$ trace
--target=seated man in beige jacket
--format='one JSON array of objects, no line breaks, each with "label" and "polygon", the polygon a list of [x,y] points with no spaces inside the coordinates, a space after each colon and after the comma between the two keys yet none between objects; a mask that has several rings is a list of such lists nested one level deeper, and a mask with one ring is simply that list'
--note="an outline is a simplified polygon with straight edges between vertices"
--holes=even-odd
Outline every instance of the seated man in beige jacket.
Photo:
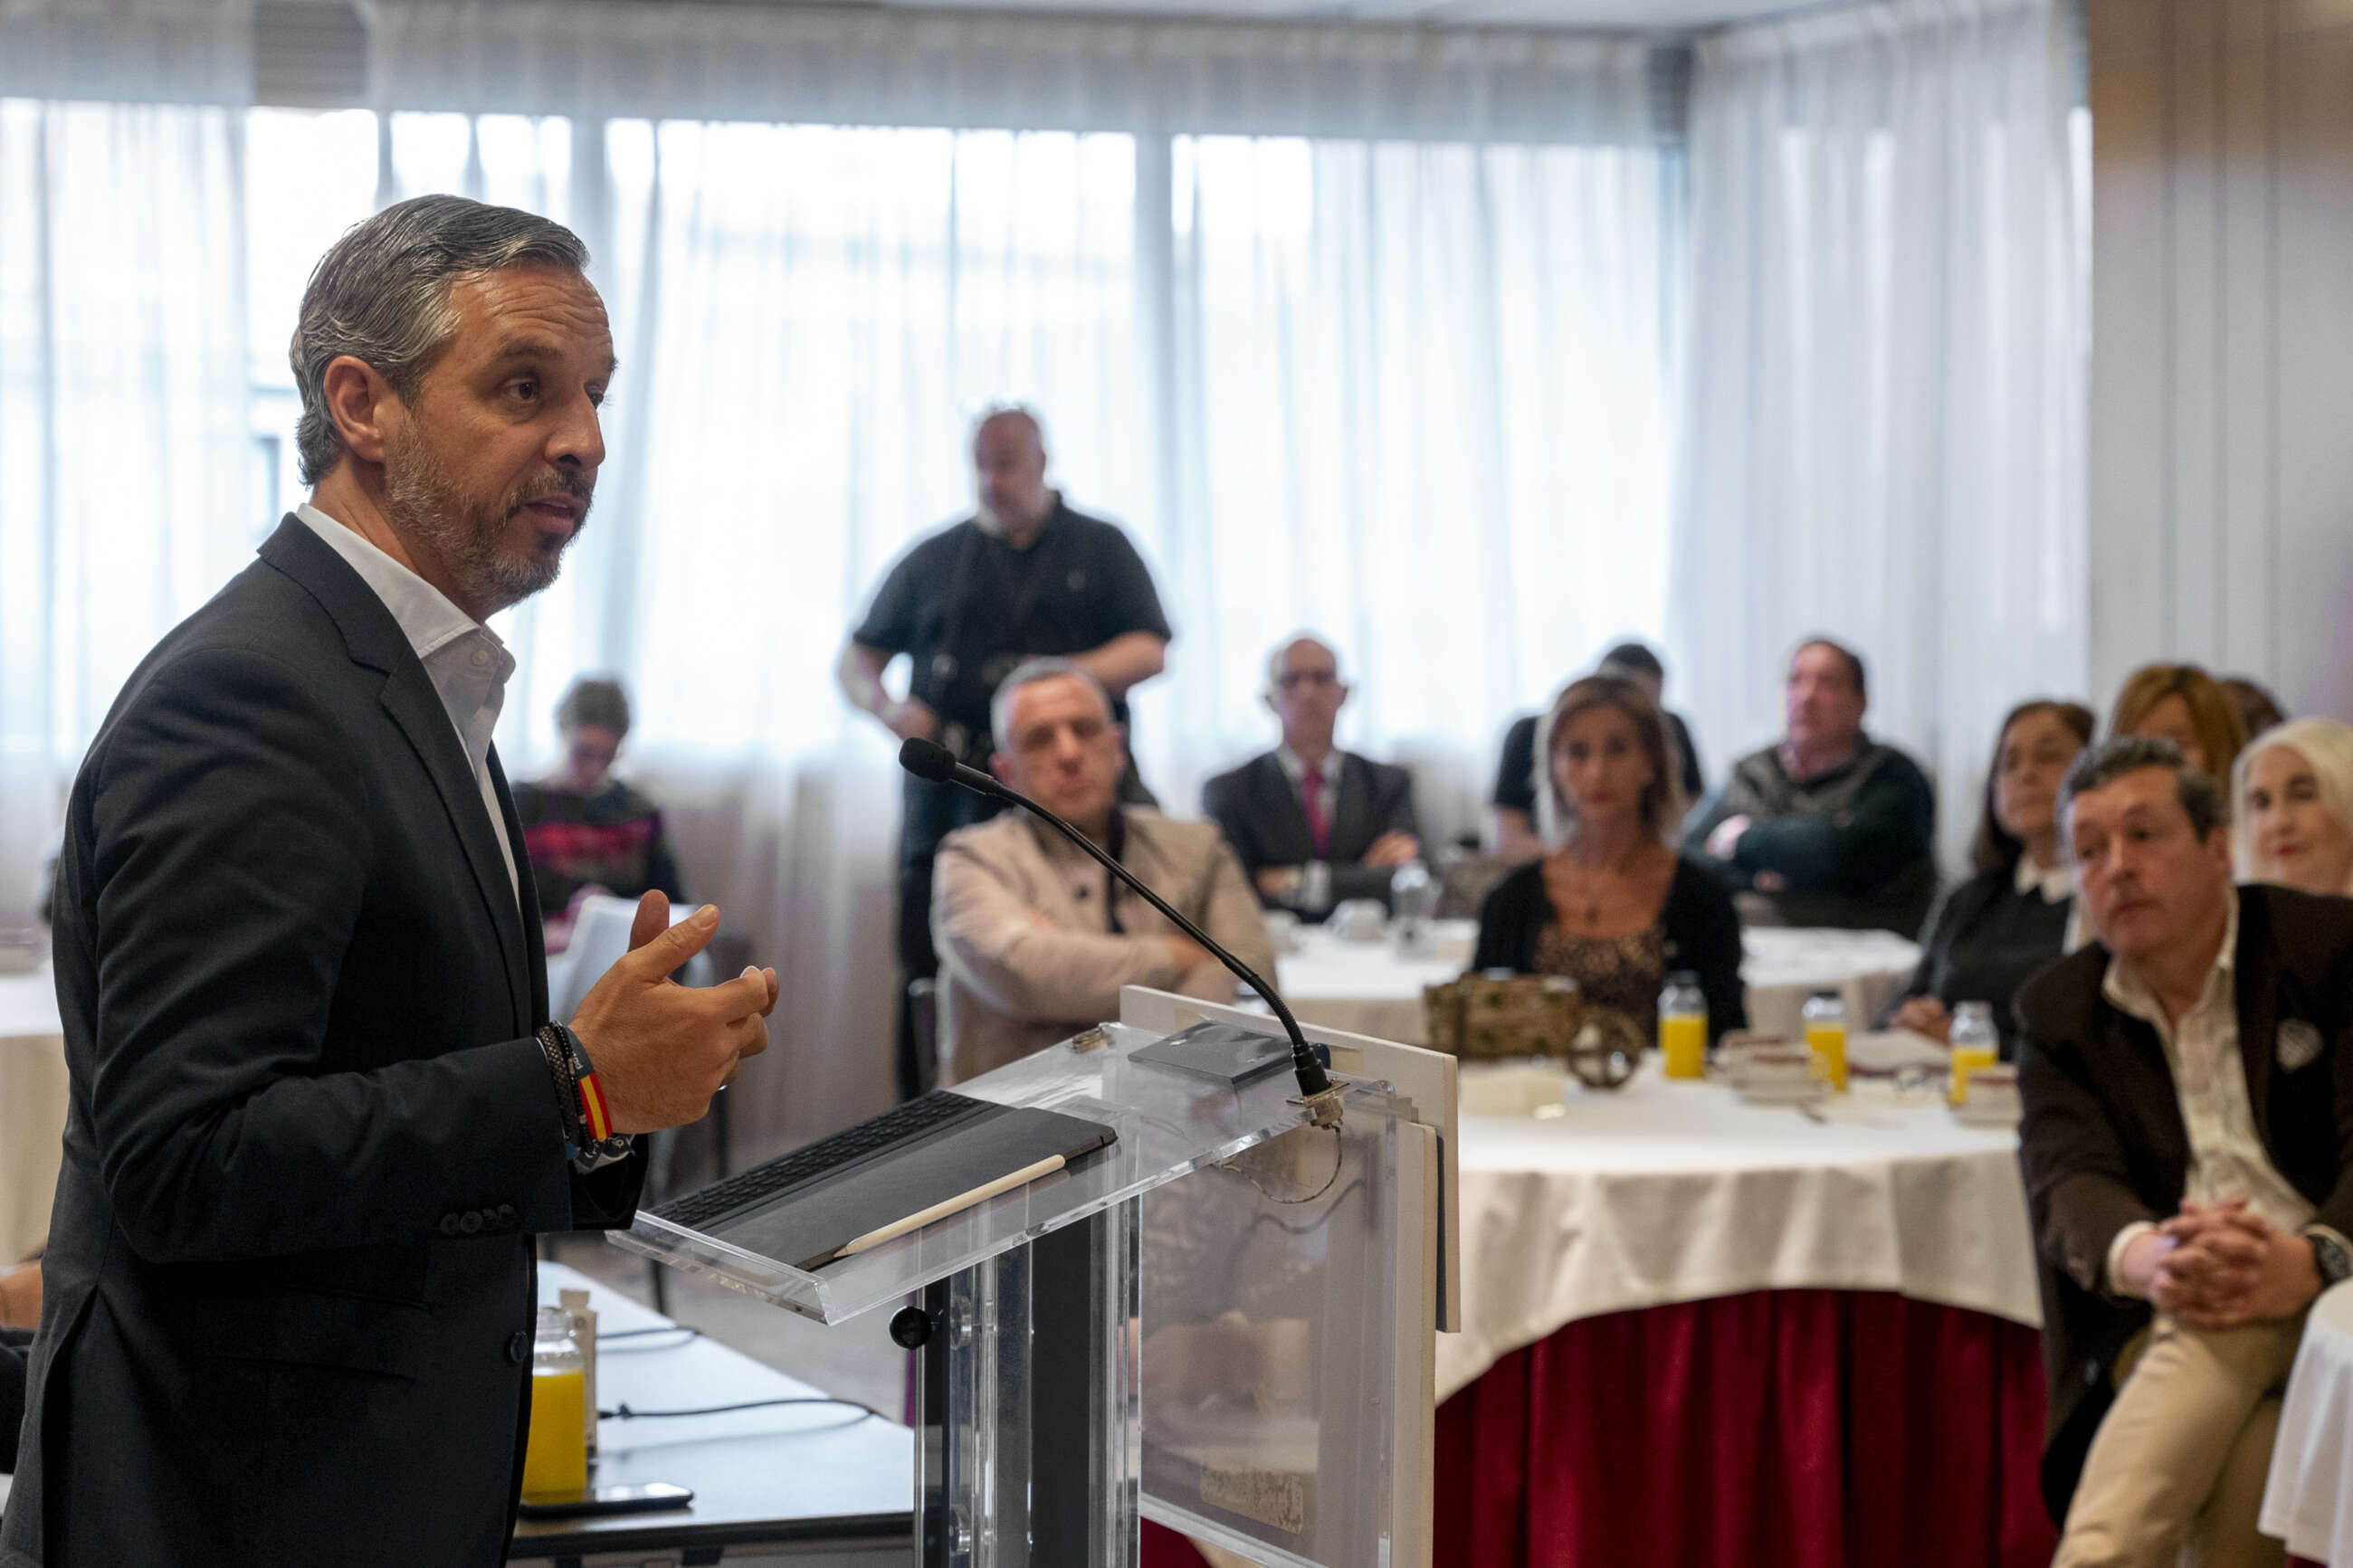
[{"label": "seated man in beige jacket", "polygon": [[[1215,959],[1049,826],[1023,811],[1012,811],[947,836],[935,864],[932,932],[942,961],[940,1045],[944,1083],[962,1082],[1118,1016],[1120,988],[1134,984],[1230,1002],[1237,984]],[[1124,763],[1124,743],[1103,687],[1070,660],[1037,658],[1011,672],[994,697],[994,771],[1003,782],[1068,820],[1255,971],[1271,976],[1273,959],[1254,894],[1215,824],[1177,822],[1115,802]]]}]

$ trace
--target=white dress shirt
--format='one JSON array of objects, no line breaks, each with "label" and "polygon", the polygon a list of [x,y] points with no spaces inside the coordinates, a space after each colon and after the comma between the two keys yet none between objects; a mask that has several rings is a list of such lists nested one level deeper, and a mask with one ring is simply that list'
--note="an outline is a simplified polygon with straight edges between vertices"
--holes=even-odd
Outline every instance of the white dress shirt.
[{"label": "white dress shirt", "polygon": [[2048,868],[2037,867],[2031,854],[2021,853],[2018,858],[2014,875],[2014,889],[2022,897],[2038,891],[2046,904],[2059,904],[2073,899],[2076,892],[2074,869],[2064,858]]},{"label": "white dress shirt", "polygon": [[[2234,889],[2230,894],[2224,937],[2198,1002],[2174,1026],[2152,989],[2118,959],[2112,959],[2103,982],[2103,994],[2115,1006],[2149,1024],[2160,1038],[2174,1083],[2190,1148],[2185,1197],[2202,1205],[2237,1197],[2276,1229],[2293,1234],[2311,1225],[2316,1209],[2272,1164],[2254,1121],[2239,1035],[2234,981],[2239,902]],[[2111,1289],[2117,1289],[2123,1252],[2132,1240],[2156,1227],[2148,1222],[2136,1222],[2122,1227],[2108,1250],[2107,1277]]]},{"label": "white dress shirt", "polygon": [[295,514],[351,565],[389,610],[418,658],[441,700],[471,769],[520,909],[520,876],[488,764],[491,738],[515,661],[497,635],[468,616],[431,584],[345,525],[306,503]]}]

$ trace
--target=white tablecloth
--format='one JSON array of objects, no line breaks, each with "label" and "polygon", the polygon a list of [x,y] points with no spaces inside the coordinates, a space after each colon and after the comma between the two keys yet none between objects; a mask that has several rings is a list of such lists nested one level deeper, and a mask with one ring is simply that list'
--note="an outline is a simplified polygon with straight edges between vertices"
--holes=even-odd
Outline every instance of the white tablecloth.
[{"label": "white tablecloth", "polygon": [[16,1262],[47,1237],[69,1089],[51,968],[46,963],[32,973],[0,975],[0,1266]]},{"label": "white tablecloth", "polygon": [[1916,943],[1888,931],[1758,927],[1744,930],[1743,980],[1751,1030],[1796,1037],[1803,1032],[1799,1013],[1811,990],[1835,986],[1842,995],[1850,1031],[1866,1030],[1916,968],[1922,951]]},{"label": "white tablecloth", "polygon": [[[1455,979],[1467,965],[1474,923],[1440,921],[1441,957],[1401,958],[1388,942],[1345,942],[1322,927],[1303,928],[1295,952],[1279,957],[1277,986],[1301,1020],[1406,1044],[1426,1044],[1422,987]],[[1743,973],[1751,1029],[1794,1036],[1799,1032],[1799,1014],[1809,993],[1817,986],[1836,986],[1845,1001],[1851,1030],[1864,1030],[1912,973],[1921,953],[1917,944],[1885,932],[1757,928],[1745,931]]]},{"label": "white tablecloth", "polygon": [[2327,1289],[2313,1305],[2285,1394],[2258,1524],[2263,1534],[2284,1541],[2290,1554],[2324,1563],[2353,1565],[2353,1283]]},{"label": "white tablecloth", "polygon": [[[1462,1115],[1459,1153],[1466,1330],[1437,1340],[1440,1397],[1466,1385],[1503,1355],[1587,1316],[1771,1289],[1816,1288],[1884,1290],[2039,1325],[2036,1274],[2013,1131],[1960,1124],[1934,1092],[1900,1098],[1886,1085],[1864,1085],[1822,1107],[1820,1124],[1791,1108],[1746,1105],[1721,1084],[1669,1082],[1649,1069],[1615,1094],[1571,1089],[1558,1120]],[[1466,1068],[1464,1096],[1476,1100],[1479,1077],[1500,1069]]]}]

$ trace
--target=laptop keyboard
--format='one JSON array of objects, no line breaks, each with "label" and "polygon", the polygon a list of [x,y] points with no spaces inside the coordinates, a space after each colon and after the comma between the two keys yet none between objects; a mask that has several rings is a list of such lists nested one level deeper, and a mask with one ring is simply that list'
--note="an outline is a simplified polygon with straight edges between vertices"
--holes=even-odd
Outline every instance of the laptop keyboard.
[{"label": "laptop keyboard", "polygon": [[679,1197],[650,1211],[655,1216],[688,1228],[699,1228],[858,1159],[965,1116],[987,1102],[945,1090],[935,1090],[875,1118],[697,1192]]}]

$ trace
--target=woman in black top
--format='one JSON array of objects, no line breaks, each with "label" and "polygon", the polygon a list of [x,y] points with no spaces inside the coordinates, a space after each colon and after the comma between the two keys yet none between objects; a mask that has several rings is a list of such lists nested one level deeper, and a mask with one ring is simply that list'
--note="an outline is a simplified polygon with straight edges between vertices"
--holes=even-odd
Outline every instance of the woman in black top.
[{"label": "woman in black top", "polygon": [[1649,1036],[1654,1035],[1658,995],[1669,972],[1696,972],[1709,1006],[1711,1039],[1746,1022],[1739,976],[1741,944],[1737,916],[1721,883],[1670,847],[1684,805],[1665,726],[1655,705],[1637,683],[1617,676],[1597,674],[1564,689],[1540,725],[1537,739],[1563,837],[1559,847],[1498,883],[1484,903],[1473,968],[1568,975],[1588,1002],[1624,1011]]},{"label": "woman in black top", "polygon": [[2056,799],[2066,771],[2094,733],[2094,715],[2080,704],[2041,699],[2020,705],[2004,720],[1989,777],[1972,857],[1976,874],[1947,894],[1924,933],[1924,954],[1914,975],[1890,1008],[1889,1024],[1948,1042],[1953,1008],[1965,1000],[1990,1003],[2007,1060],[2012,1034],[2010,998],[2021,984],[2063,954],[2073,900],[2073,879],[2062,853]]}]

